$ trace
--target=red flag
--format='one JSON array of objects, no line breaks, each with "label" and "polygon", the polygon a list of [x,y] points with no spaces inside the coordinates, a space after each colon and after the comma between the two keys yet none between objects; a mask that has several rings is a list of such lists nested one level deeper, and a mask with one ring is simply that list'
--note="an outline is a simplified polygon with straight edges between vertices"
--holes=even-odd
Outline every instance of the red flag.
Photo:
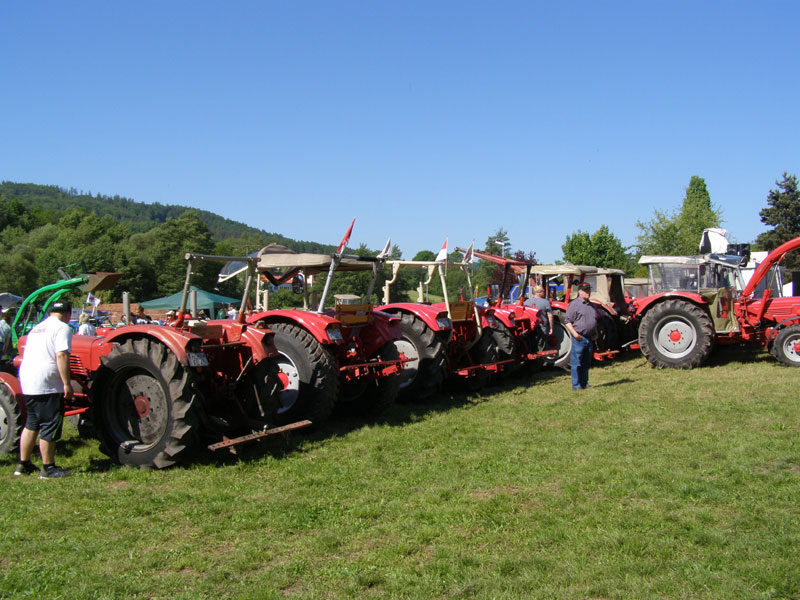
[{"label": "red flag", "polygon": [[349,241],[355,221],[355,217],[351,224],[344,237],[340,243],[336,251],[336,254],[342,254],[345,248]]},{"label": "red flag", "polygon": [[441,249],[435,258],[435,262],[445,262],[447,259],[448,252],[447,248],[447,244],[448,240],[447,241],[447,237]]}]

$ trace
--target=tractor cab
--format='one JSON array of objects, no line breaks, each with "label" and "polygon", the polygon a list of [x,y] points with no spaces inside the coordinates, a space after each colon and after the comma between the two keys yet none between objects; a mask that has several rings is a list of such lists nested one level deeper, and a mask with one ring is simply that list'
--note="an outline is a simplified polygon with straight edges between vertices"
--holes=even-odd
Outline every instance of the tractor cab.
[{"label": "tractor cab", "polygon": [[675,257],[667,256],[642,256],[638,262],[648,267],[650,289],[653,294],[662,294],[687,293],[699,295],[709,311],[717,333],[737,332],[739,328],[732,306],[744,284],[740,269],[741,257],[730,255],[707,254],[698,256]]}]

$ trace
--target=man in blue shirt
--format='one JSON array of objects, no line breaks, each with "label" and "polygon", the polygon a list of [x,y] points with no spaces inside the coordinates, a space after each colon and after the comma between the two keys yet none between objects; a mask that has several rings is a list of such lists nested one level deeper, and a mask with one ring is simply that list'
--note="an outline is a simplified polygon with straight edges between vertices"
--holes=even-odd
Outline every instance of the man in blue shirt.
[{"label": "man in blue shirt", "polygon": [[585,282],[578,286],[578,298],[569,304],[565,317],[565,326],[572,337],[571,352],[570,357],[572,385],[573,390],[582,390],[588,387],[588,377],[593,355],[593,340],[597,334],[597,317],[596,310],[589,299],[591,291],[591,285]]}]

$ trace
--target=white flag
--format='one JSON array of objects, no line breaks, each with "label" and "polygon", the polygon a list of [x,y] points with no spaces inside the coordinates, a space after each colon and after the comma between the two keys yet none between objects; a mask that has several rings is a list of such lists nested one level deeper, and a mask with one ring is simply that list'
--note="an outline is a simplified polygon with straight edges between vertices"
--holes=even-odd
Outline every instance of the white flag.
[{"label": "white flag", "polygon": [[447,241],[448,243],[447,237],[441,249],[435,258],[435,262],[446,262],[448,253],[447,246]]},{"label": "white flag", "polygon": [[474,240],[470,245],[466,252],[464,256],[464,263],[468,264],[472,264],[473,260]]},{"label": "white flag", "polygon": [[97,297],[88,292],[85,304],[90,304],[96,307],[101,303],[101,299]]}]

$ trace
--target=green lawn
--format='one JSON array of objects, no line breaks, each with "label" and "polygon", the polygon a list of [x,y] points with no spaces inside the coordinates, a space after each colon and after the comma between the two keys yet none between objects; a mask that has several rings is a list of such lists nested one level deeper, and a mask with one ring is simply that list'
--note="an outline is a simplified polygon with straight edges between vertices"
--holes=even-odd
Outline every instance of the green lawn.
[{"label": "green lawn", "polygon": [[717,352],[707,366],[693,371],[656,371],[637,353],[591,371],[591,389],[573,393],[566,373],[551,371],[513,380],[481,395],[445,394],[432,403],[395,406],[381,421],[337,420],[322,430],[243,449],[239,455],[207,455],[188,467],[149,472],[110,466],[91,441],[70,437],[60,446],[59,462],[77,473],[62,482],[13,477],[13,457],[0,458],[2,497],[0,553],[0,597],[19,598],[568,598],[800,598],[800,459],[798,395],[800,370],[782,367],[765,354],[733,348]]}]

